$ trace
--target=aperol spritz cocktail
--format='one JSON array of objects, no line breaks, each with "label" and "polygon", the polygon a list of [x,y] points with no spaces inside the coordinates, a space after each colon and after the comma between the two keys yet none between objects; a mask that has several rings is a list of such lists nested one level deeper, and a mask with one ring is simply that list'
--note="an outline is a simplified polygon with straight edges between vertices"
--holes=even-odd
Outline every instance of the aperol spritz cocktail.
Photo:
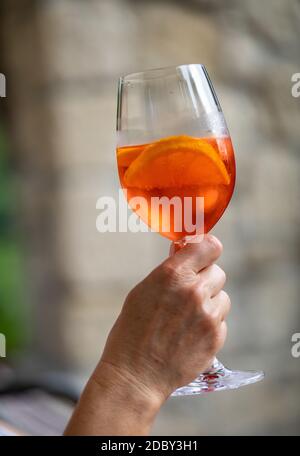
[{"label": "aperol spritz cocktail", "polygon": [[[230,136],[218,137],[206,137],[200,138],[182,135],[178,135],[161,139],[149,144],[118,147],[117,152],[117,160],[121,185],[126,191],[126,196],[129,204],[142,220],[152,228],[156,229],[164,236],[173,241],[177,241],[200,232],[201,228],[195,221],[200,220],[203,224],[202,230],[205,234],[216,224],[226,208],[232,196],[235,180],[235,160]],[[173,198],[179,198],[179,206],[168,206],[168,211],[162,212],[162,205],[151,203],[156,197],[161,201],[167,197],[166,203],[177,200]],[[145,204],[132,204],[131,201],[136,202],[136,197],[144,198]],[[204,211],[203,218],[197,216],[196,211]],[[197,204],[197,198],[203,198],[203,205]],[[184,220],[188,216],[191,223],[187,226]],[[187,231],[188,226],[192,227],[192,231]],[[163,214],[168,220],[162,220]]]}]

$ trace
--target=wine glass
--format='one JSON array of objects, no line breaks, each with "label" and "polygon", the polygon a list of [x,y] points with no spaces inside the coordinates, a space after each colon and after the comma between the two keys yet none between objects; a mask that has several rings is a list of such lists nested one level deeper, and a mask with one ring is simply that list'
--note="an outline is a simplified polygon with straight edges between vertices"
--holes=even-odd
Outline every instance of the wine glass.
[{"label": "wine glass", "polygon": [[[234,153],[230,137],[222,111],[212,84],[204,66],[200,64],[190,64],[156,69],[130,74],[120,78],[118,89],[117,128],[117,158],[120,181],[130,206],[143,221],[150,227],[175,243],[175,248],[180,248],[188,242],[201,241],[199,234],[207,233],[218,221],[229,203],[234,189],[235,179],[235,164]],[[189,384],[176,390],[172,396],[199,394],[206,392],[237,388],[261,380],[264,376],[263,372],[241,371],[231,371],[215,359],[211,368]],[[186,222],[189,217],[188,227]]]}]

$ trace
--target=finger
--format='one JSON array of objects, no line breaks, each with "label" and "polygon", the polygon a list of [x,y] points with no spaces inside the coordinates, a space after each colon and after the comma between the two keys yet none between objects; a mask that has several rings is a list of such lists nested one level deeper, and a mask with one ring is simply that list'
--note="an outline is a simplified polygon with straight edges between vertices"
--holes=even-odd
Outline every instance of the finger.
[{"label": "finger", "polygon": [[216,357],[218,352],[222,349],[225,343],[227,335],[227,323],[224,321],[222,321],[219,326],[217,334],[214,347],[214,355],[208,363],[202,372],[210,372],[212,369],[215,358]]},{"label": "finger", "polygon": [[223,288],[226,281],[226,274],[218,265],[214,264],[204,269],[198,274],[199,278],[199,284],[206,286],[208,290],[208,296],[212,298],[218,294]]},{"label": "finger", "polygon": [[178,251],[171,257],[166,261],[174,267],[181,267],[190,271],[191,269],[196,274],[201,270],[215,262],[220,255],[222,251],[222,245],[220,241],[215,237],[211,235],[205,235],[204,237],[200,236],[201,241],[198,243],[195,242],[187,244]]},{"label": "finger", "polygon": [[223,290],[221,290],[217,295],[210,300],[210,305],[213,312],[216,312],[222,322],[225,320],[230,310],[231,306],[231,302],[228,294]]},{"label": "finger", "polygon": [[216,354],[217,353],[223,348],[227,335],[227,323],[224,321],[222,321],[219,329],[218,338],[218,345]]}]

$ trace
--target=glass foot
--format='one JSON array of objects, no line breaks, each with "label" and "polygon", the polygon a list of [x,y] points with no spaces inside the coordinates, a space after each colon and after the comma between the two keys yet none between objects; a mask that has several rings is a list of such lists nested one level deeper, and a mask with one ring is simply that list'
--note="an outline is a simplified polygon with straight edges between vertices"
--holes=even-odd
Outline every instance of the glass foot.
[{"label": "glass foot", "polygon": [[171,394],[171,397],[187,395],[198,395],[210,392],[234,389],[260,381],[264,378],[264,372],[260,371],[232,371],[226,368],[216,359],[215,360],[212,369],[208,372],[202,374],[191,383],[178,389]]}]

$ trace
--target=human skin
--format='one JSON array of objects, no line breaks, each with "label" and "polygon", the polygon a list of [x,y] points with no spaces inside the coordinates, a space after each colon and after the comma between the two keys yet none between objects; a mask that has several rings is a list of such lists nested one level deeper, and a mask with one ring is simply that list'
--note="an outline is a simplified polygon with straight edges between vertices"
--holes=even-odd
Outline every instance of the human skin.
[{"label": "human skin", "polygon": [[201,242],[188,244],[171,256],[153,271],[128,294],[122,309],[108,337],[101,359],[85,388],[66,429],[65,435],[147,435],[160,408],[173,391],[195,379],[199,374],[209,368],[214,357],[224,344],[227,331],[225,319],[230,309],[230,300],[226,292],[222,290],[226,279],[225,274],[221,268],[215,264],[222,251],[222,244],[213,235],[206,235]]}]

